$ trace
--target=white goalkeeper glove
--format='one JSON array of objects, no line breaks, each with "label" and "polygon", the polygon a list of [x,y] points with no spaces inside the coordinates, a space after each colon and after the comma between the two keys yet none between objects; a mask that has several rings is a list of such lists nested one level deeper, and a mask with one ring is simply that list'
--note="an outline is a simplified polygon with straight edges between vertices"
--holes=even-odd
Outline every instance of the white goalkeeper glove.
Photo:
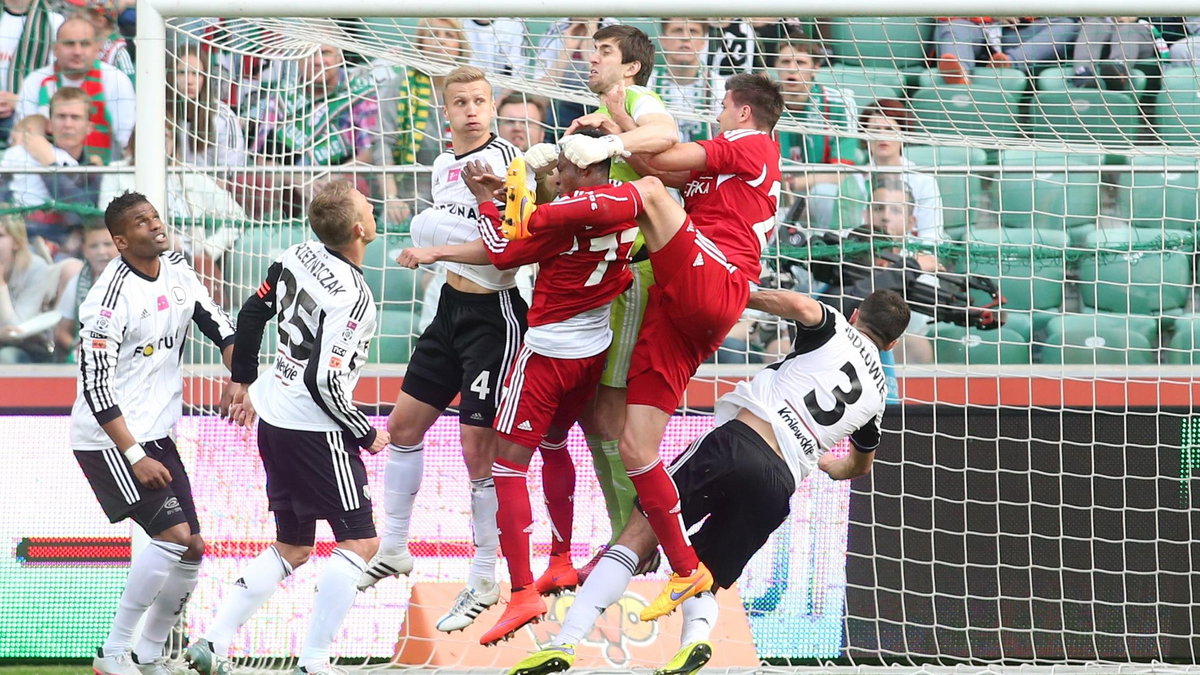
[{"label": "white goalkeeper glove", "polygon": [[556,165],[559,155],[559,149],[555,144],[547,143],[541,143],[531,146],[524,154],[526,166],[536,174],[541,174],[551,169]]},{"label": "white goalkeeper glove", "polygon": [[598,138],[594,138],[578,134],[573,134],[565,137],[560,143],[562,151],[569,161],[581,168],[585,168],[595,163],[611,158],[628,155],[620,138],[615,135],[608,135]]}]

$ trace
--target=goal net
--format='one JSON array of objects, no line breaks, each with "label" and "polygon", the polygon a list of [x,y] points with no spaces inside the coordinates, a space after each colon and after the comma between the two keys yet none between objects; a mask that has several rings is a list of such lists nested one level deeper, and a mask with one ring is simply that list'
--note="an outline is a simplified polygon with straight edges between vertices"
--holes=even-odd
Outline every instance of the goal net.
[{"label": "goal net", "polygon": [[[1200,642],[1199,510],[1191,486],[1200,459],[1195,376],[1194,253],[1200,185],[1200,81],[1186,25],[1154,17],[667,19],[619,18],[648,32],[659,49],[652,80],[687,141],[713,137],[725,77],[738,72],[763,71],[782,82],[787,106],[778,128],[785,180],[777,228],[764,253],[764,285],[808,291],[848,309],[862,283],[902,287],[918,313],[897,359],[884,440],[871,475],[850,485],[815,474],[795,494],[790,517],[724,598],[715,668],[807,664],[996,667],[1158,662],[1196,664]],[[550,141],[598,99],[585,88],[591,32],[607,18],[483,19],[308,18],[172,18],[167,23],[167,211],[212,288],[232,311],[259,285],[270,262],[287,246],[310,237],[303,214],[315,187],[332,178],[350,178],[376,203],[381,235],[368,249],[363,272],[379,304],[381,325],[357,399],[386,415],[414,341],[436,306],[437,276],[395,265],[412,215],[429,206],[429,165],[449,145],[437,79],[459,64],[480,65],[504,101],[497,131]],[[571,596],[555,599],[549,618],[497,648],[481,649],[476,638],[500,613],[484,613],[479,631],[445,635],[432,629],[465,579],[470,553],[469,501],[454,419],[443,418],[427,437],[425,479],[413,524],[415,572],[360,595],[334,647],[345,664],[404,664],[452,669],[508,667],[556,630]],[[203,579],[188,608],[187,633],[201,636],[242,564],[273,536],[252,439],[203,414],[187,418],[180,431],[210,547]],[[663,444],[669,458],[710,425],[713,401],[740,380],[790,350],[789,326],[768,316],[748,314],[695,378]],[[636,584],[580,648],[582,668],[660,667],[677,648],[679,618],[647,626],[633,619],[668,570]],[[245,666],[289,668],[304,636],[315,576],[329,550],[319,546],[316,555],[239,635],[233,648]],[[577,429],[568,446],[579,470],[574,557],[581,566],[609,536],[602,494],[588,475],[592,459]],[[198,377],[192,400],[211,403],[219,383],[216,351],[195,340],[186,357]],[[534,568],[544,563],[550,529],[535,507]],[[384,459],[367,458],[374,487],[381,484]],[[273,359],[275,338],[268,331],[262,358]],[[143,86],[138,104],[158,105]]]}]

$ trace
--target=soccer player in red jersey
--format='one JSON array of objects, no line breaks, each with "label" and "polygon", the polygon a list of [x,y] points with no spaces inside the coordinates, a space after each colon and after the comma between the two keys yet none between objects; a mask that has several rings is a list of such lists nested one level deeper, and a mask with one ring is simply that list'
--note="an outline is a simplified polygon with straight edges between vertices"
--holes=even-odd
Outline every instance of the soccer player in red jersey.
[{"label": "soccer player in red jersey", "polygon": [[[672,566],[673,574],[662,594],[641,613],[642,620],[653,620],[674,610],[684,600],[712,587],[712,576],[692,551],[680,518],[679,495],[657,454],[668,421],[698,365],[716,350],[745,308],[751,284],[758,282],[761,250],[774,224],[781,181],[779,146],[770,135],[784,107],[778,84],[761,75],[740,74],[729,78],[718,122],[721,134],[712,140],[683,143],[638,162],[656,174],[617,186],[594,190],[592,200],[534,206],[514,185],[518,200],[506,209],[532,233],[585,221],[597,225],[637,217],[648,248],[656,279],[630,368],[626,418],[619,449],[641,504]],[[612,135],[595,138],[575,134],[563,139],[563,155],[578,165],[625,153],[621,141]],[[681,189],[685,203],[681,208],[666,190],[667,185]]]},{"label": "soccer player in red jersey", "polygon": [[[630,285],[632,278],[627,266],[636,231],[636,210],[625,220],[600,224],[583,217],[567,227],[548,229],[530,238],[507,240],[502,235],[500,215],[492,201],[491,181],[500,182],[483,165],[471,164],[463,173],[480,203],[482,238],[465,244],[405,250],[398,261],[409,266],[447,260],[475,264],[490,263],[501,269],[539,262],[525,339],[508,373],[494,426],[501,440],[493,471],[499,502],[497,517],[501,547],[510,571],[513,593],[499,622],[482,636],[481,644],[494,644],[547,612],[542,596],[575,587],[578,581],[570,556],[575,471],[565,447],[567,434],[596,390],[612,335],[608,318],[610,302]],[[553,535],[549,570],[535,582],[530,567],[529,536],[533,518],[525,479],[534,450],[540,450],[545,464],[543,479]],[[563,158],[559,158],[560,204],[591,204],[595,187],[609,185],[609,157],[581,169]],[[524,172],[515,159],[509,174]],[[634,197],[604,197],[633,201]]]}]

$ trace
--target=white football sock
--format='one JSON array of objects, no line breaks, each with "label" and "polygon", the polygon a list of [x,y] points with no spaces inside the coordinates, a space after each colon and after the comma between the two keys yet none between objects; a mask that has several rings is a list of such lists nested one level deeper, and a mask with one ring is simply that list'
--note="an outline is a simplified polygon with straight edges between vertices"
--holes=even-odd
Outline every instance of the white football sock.
[{"label": "white football sock", "polygon": [[163,655],[163,647],[197,583],[200,569],[200,561],[180,560],[170,572],[157,597],[147,613],[141,636],[137,642],[134,651],[139,663],[146,664]]},{"label": "white football sock", "polygon": [[639,558],[631,549],[622,545],[614,545],[605,552],[578,592],[564,619],[560,633],[550,641],[551,645],[578,645],[591,630],[598,619],[608,607],[619,601],[631,580]]},{"label": "white football sock", "polygon": [[309,670],[321,668],[329,662],[332,641],[352,606],[357,592],[356,584],[367,563],[354,552],[341,548],[335,548],[318,580],[308,634],[299,658],[298,665]]},{"label": "white football sock", "polygon": [[110,631],[103,646],[104,655],[110,656],[119,654],[129,649],[138,623],[159,594],[171,572],[179,562],[187,546],[152,539],[150,545],[134,556]]},{"label": "white football sock", "polygon": [[284,579],[292,573],[292,567],[280,554],[274,546],[269,546],[242,570],[241,575],[234,583],[234,587],[223,603],[205,637],[212,643],[214,653],[223,657],[228,657],[229,646],[235,633],[276,590]]},{"label": "white football sock", "polygon": [[416,496],[421,486],[423,474],[423,442],[410,446],[388,444],[389,453],[384,475],[384,498],[385,516],[381,531],[380,552],[389,555],[394,555],[407,551],[410,525]]},{"label": "white football sock", "polygon": [[[493,477],[471,480],[470,494],[473,536],[475,551],[468,577],[468,585],[477,590],[490,590],[495,580],[495,570],[499,546],[499,534],[496,519],[498,501]],[[490,582],[484,587],[483,581]]]},{"label": "white football sock", "polygon": [[718,604],[713,593],[709,592],[703,592],[684,601],[681,606],[684,623],[681,632],[681,646],[700,641],[707,641],[716,623],[719,611]]}]

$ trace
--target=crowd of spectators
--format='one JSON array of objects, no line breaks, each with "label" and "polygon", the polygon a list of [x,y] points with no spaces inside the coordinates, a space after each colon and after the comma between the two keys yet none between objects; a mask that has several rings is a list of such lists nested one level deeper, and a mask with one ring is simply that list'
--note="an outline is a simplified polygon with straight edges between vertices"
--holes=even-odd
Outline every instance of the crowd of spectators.
[{"label": "crowd of spectators", "polygon": [[[382,225],[395,233],[430,199],[428,172],[369,170],[373,167],[429,166],[448,143],[440,93],[440,69],[399,66],[385,59],[369,62],[326,44],[299,61],[275,62],[222,48],[222,20],[213,20],[203,41],[180,39],[168,58],[166,163],[186,170],[169,174],[166,210],[181,234],[178,244],[203,271],[216,298],[223,296],[222,261],[248,223],[296,218],[319,180],[350,175],[377,204]],[[132,42],[122,33],[129,0],[5,0],[0,37],[0,163],[11,177],[4,182],[0,242],[0,361],[11,362],[69,359],[72,309],[115,251],[91,215],[133,184],[131,173],[72,172],[69,167],[131,166],[135,104]],[[883,197],[907,200],[900,238],[934,245],[945,238],[938,182],[905,158],[903,136],[913,121],[904,101],[885,97],[860,108],[851,95],[818,80],[831,55],[820,22],[768,18],[710,21],[664,16],[654,26],[660,56],[648,85],[676,114],[680,139],[708,139],[728,75],[763,70],[781,82],[786,104],[784,129],[778,135],[785,164],[831,165],[829,171],[786,172],[780,218],[794,228],[881,228]],[[592,34],[617,20],[601,17],[565,17],[532,35],[521,19],[423,19],[410,33],[411,47],[434,64],[473,64],[492,74],[521,76],[562,97],[497,89],[497,133],[523,149],[550,139],[587,111]],[[939,17],[926,48],[930,65],[948,84],[967,83],[979,66],[1028,68],[1055,59],[1071,69],[1075,86],[1105,86],[1114,65],[1154,58],[1188,61],[1200,57],[1200,17],[1181,18],[1173,33],[1144,18]],[[755,338],[750,318],[730,340],[737,353],[786,349],[786,336],[770,330]],[[860,208],[849,217],[840,206],[847,194],[859,195]],[[898,180],[901,190],[880,191],[880,176]],[[799,132],[797,126],[831,132]]]}]

